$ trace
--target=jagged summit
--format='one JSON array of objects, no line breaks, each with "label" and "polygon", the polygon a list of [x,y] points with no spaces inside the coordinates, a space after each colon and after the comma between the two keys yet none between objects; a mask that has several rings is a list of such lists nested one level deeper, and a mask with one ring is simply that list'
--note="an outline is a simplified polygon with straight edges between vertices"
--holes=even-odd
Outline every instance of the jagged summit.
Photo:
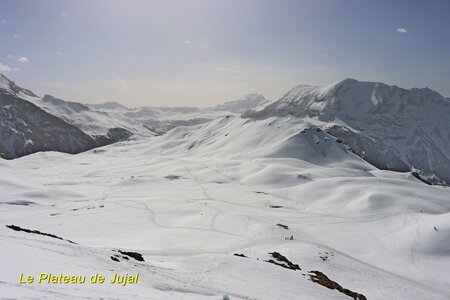
[{"label": "jagged summit", "polygon": [[16,85],[14,81],[11,80],[4,75],[0,73],[0,91],[7,94],[24,97],[31,97],[36,98],[40,97],[38,96],[29,90],[27,89],[22,88]]}]

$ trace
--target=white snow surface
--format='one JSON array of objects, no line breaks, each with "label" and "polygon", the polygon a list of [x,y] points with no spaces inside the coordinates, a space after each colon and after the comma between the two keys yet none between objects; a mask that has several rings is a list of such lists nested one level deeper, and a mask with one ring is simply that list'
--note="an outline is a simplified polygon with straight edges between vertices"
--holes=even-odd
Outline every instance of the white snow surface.
[{"label": "white snow surface", "polygon": [[[0,160],[0,294],[2,298],[95,299],[223,299],[226,294],[231,299],[351,299],[345,295],[312,282],[304,274],[314,270],[320,271],[344,287],[364,295],[369,299],[450,299],[450,193],[447,187],[425,185],[410,174],[379,170],[352,153],[314,124],[291,117],[269,118],[257,121],[228,116],[201,125],[175,128],[164,135],[119,143],[76,155],[51,152],[37,153],[10,161]],[[140,274],[139,284],[122,287],[110,284],[97,285],[41,284],[22,285],[18,283],[19,273],[36,275],[40,272],[75,274],[103,273],[110,279],[112,272]],[[113,248],[142,253],[146,262],[121,259],[119,263],[112,260]],[[275,250],[302,268],[296,271],[266,262]],[[4,225],[12,225],[57,235],[78,243],[74,244],[45,236],[13,231]],[[244,254],[249,258],[237,257],[234,253]],[[276,224],[289,226],[287,231]]]}]

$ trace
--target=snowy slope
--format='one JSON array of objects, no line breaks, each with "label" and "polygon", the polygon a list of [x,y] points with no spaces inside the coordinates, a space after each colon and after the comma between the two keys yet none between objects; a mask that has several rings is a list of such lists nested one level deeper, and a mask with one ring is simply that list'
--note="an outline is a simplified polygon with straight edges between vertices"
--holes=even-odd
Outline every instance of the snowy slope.
[{"label": "snowy slope", "polygon": [[[12,161],[0,161],[0,191],[3,196],[0,205],[0,292],[3,297],[69,298],[225,299],[279,299],[352,299],[347,295],[310,281],[309,271],[320,271],[343,287],[372,299],[448,299],[450,292],[450,200],[449,188],[425,185],[410,174],[379,170],[351,152],[334,137],[319,129],[317,124],[294,117],[273,117],[257,121],[229,116],[201,125],[175,128],[165,135],[115,144],[73,156],[59,153],[38,153]],[[44,272],[88,274],[99,272],[111,277],[112,272],[140,273],[141,281],[137,285],[122,287],[111,285],[60,285],[32,284],[26,287],[17,283],[18,273],[34,274]],[[114,248],[141,253],[146,261],[140,262],[118,256],[118,262],[112,259]],[[11,230],[5,226],[10,224],[59,236],[77,244],[40,235]],[[302,269],[294,270],[267,261],[287,266],[273,256],[274,250]]]},{"label": "snowy slope", "polygon": [[450,183],[450,124],[450,101],[434,91],[427,88],[406,90],[395,86],[389,86],[382,83],[357,81],[353,79],[347,79],[340,82],[324,87],[301,85],[294,88],[277,101],[267,106],[261,111],[245,114],[258,120],[274,116],[285,116],[290,115],[305,119],[315,120],[319,126],[342,140],[348,145],[360,156],[379,168],[401,171],[414,170],[435,183]]}]

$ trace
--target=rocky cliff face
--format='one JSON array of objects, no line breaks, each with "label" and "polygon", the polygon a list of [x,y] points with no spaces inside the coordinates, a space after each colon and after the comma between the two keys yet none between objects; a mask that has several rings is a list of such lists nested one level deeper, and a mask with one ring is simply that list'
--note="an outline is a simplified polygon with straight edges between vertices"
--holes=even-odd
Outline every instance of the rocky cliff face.
[{"label": "rocky cliff face", "polygon": [[0,157],[10,159],[15,158],[40,151],[57,151],[74,154],[94,148],[97,144],[94,139],[77,128],[54,116],[46,112],[35,105],[14,95],[0,90]]}]

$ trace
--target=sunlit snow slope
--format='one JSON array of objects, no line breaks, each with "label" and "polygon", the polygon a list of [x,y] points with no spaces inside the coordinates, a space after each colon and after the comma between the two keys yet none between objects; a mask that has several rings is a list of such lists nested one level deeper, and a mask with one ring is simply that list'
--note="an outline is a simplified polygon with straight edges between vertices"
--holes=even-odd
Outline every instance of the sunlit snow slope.
[{"label": "sunlit snow slope", "polygon": [[[257,121],[231,117],[224,117],[202,125],[175,128],[163,136],[120,143],[76,155],[56,153],[38,153],[11,161],[0,160],[0,242],[0,293],[2,297],[22,299],[28,297],[45,298],[198,299],[253,299],[352,299],[348,295],[310,281],[310,271],[320,271],[343,287],[369,299],[449,299],[450,292],[450,193],[447,187],[425,185],[408,173],[380,171],[348,150],[347,146],[322,130],[313,122],[300,121],[294,117],[269,118]],[[18,273],[35,274],[39,272],[82,274],[103,273],[110,277],[113,272],[141,273],[138,285],[59,285],[33,284],[26,286],[18,284]],[[120,257],[114,262],[115,248],[142,253],[145,261],[141,262]],[[56,235],[77,243],[10,229],[5,224]],[[285,265],[269,252],[281,254],[302,270],[293,270],[267,261]]]}]

